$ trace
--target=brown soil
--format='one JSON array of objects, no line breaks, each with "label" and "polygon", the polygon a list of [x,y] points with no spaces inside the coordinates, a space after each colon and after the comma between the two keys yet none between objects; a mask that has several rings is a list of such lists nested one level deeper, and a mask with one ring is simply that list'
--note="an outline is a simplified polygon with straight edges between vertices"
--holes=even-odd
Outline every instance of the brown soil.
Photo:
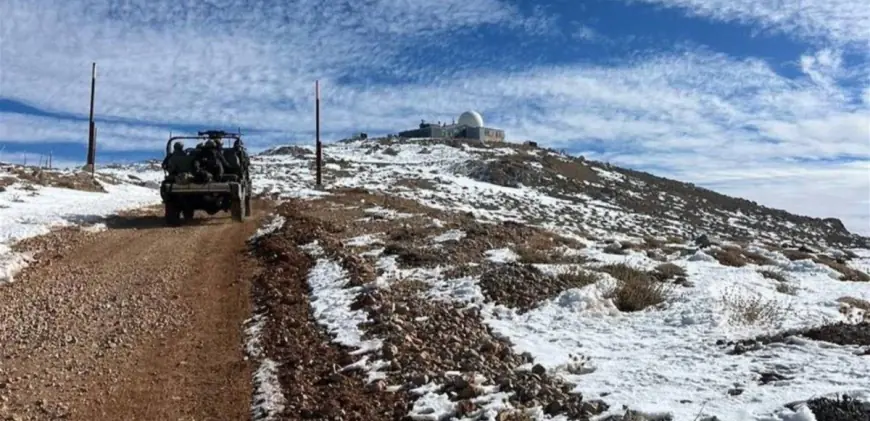
[{"label": "brown soil", "polygon": [[[142,420],[248,420],[251,403],[251,373],[242,351],[244,321],[250,314],[248,275],[252,264],[245,252],[245,240],[257,229],[259,217],[238,225],[222,215],[200,218],[185,226],[167,229],[156,212],[147,210],[111,219],[108,230],[97,234],[65,229],[21,244],[18,249],[40,250],[37,264],[20,274],[14,282],[0,288],[0,419],[33,420],[64,419],[77,420],[131,419]],[[256,215],[263,215],[265,204],[257,203]]]},{"label": "brown soil", "polygon": [[[14,175],[17,179],[26,184],[32,184],[93,192],[105,192],[104,188],[92,178],[90,173],[83,171],[64,172],[33,167],[11,166],[5,168],[6,172]],[[5,182],[0,181],[0,186]]]},{"label": "brown soil", "polygon": [[[432,231],[406,218],[376,220],[377,227],[355,221],[361,211],[342,207],[365,200],[364,208],[376,203],[390,209],[414,213],[436,212],[422,206],[400,201],[385,204],[379,196],[358,192],[351,192],[347,195],[310,201],[289,200],[278,209],[287,221],[285,228],[261,240],[257,248],[264,265],[271,269],[258,277],[254,287],[259,307],[266,309],[268,323],[264,333],[266,354],[282,366],[279,376],[287,403],[280,419],[404,420],[414,397],[411,389],[433,380],[446,384],[441,391],[452,392],[457,405],[454,414],[476,415],[481,409],[470,400],[480,392],[466,380],[471,373],[484,374],[489,385],[497,384],[503,390],[517,393],[510,401],[519,406],[545,405],[548,414],[565,414],[581,420],[608,409],[602,402],[584,400],[582,395],[569,393],[571,387],[544,373],[540,365],[531,372],[516,372],[518,365],[531,361],[530,355],[516,355],[508,342],[492,335],[475,310],[467,311],[457,304],[432,301],[424,296],[426,286],[414,280],[395,281],[388,289],[370,288],[374,270],[370,262],[354,257],[338,238],[381,231],[388,242],[387,248],[408,245],[412,254],[425,250],[422,245],[427,236],[453,227],[468,228],[461,216],[439,214],[445,226]],[[326,256],[339,263],[348,273],[348,287],[363,287],[352,308],[367,312],[371,321],[363,324],[364,338],[382,338],[384,346],[370,357],[390,362],[386,380],[365,385],[361,373],[336,371],[361,357],[349,357],[348,350],[327,342],[331,337],[309,327],[317,325],[311,318],[305,276],[315,261],[298,247],[316,240]],[[509,224],[503,227],[469,229],[471,235],[483,236],[485,232],[511,237]],[[463,372],[463,378],[454,378],[446,373],[455,370]],[[348,218],[336,218],[336,212],[349,212]],[[384,391],[388,385],[400,387],[396,392]],[[414,261],[405,264],[418,267],[424,262]],[[305,358],[312,353],[319,355],[317,359]],[[317,209],[331,209],[335,212],[324,212]]]},{"label": "brown soil", "polygon": [[332,228],[322,222],[304,217],[294,212],[296,206],[284,205],[280,212],[288,216],[288,224],[284,228],[259,240],[255,249],[261,266],[270,270],[260,270],[254,281],[253,290],[258,309],[266,315],[266,323],[262,333],[265,356],[278,363],[281,368],[278,376],[286,402],[283,412],[275,418],[281,420],[315,419],[320,420],[402,420],[409,409],[409,400],[405,393],[393,393],[385,391],[383,382],[366,384],[360,372],[353,371],[341,372],[340,368],[352,363],[360,357],[349,356],[349,350],[335,344],[311,316],[306,275],[316,262],[298,247],[317,238],[328,252],[341,248],[326,236]]}]

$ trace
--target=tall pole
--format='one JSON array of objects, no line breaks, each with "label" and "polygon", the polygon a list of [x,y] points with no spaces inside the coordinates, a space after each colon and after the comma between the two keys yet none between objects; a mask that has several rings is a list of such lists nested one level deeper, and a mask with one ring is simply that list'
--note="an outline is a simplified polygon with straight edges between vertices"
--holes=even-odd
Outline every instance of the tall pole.
[{"label": "tall pole", "polygon": [[96,70],[96,65],[95,61],[92,65],[92,74],[90,98],[89,130],[87,164],[91,169],[92,173],[95,165],[95,155],[96,141],[95,134],[94,111],[95,92]]},{"label": "tall pole", "polygon": [[320,101],[319,80],[317,80],[315,84],[316,102],[315,100],[316,137],[316,185],[320,188],[322,179],[321,166],[322,155],[320,135]]}]

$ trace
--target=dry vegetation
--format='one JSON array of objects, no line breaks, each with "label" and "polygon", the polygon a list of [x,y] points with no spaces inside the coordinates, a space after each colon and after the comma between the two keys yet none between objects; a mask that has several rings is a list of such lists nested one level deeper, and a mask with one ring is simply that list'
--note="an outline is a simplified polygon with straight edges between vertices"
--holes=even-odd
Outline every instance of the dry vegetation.
[{"label": "dry vegetation", "polygon": [[759,294],[754,294],[742,293],[731,287],[721,298],[721,303],[725,311],[727,311],[729,316],[729,322],[733,324],[744,325],[777,325],[783,321],[792,311],[791,306],[783,303],[776,299],[767,299]]},{"label": "dry vegetation", "polygon": [[565,272],[561,273],[557,276],[559,280],[566,284],[575,286],[573,288],[581,288],[584,286],[596,283],[601,277],[595,272],[577,268],[573,268]]},{"label": "dry vegetation", "polygon": [[802,260],[807,259],[812,259],[813,255],[809,253],[798,250],[785,249],[780,251],[785,257],[792,261]]},{"label": "dry vegetation", "polygon": [[90,173],[84,171],[64,172],[53,170],[49,170],[32,167],[11,166],[4,169],[15,177],[3,177],[6,181],[0,180],[0,186],[6,185],[7,186],[15,182],[16,180],[26,185],[36,185],[71,189],[83,191],[96,192],[105,192],[105,189],[95,180],[91,177]]},{"label": "dry vegetation", "polygon": [[870,322],[870,302],[856,297],[846,296],[836,299],[840,304],[840,313],[844,315],[849,320],[856,323],[861,322]]},{"label": "dry vegetation", "polygon": [[774,270],[767,269],[763,270],[760,270],[757,272],[767,279],[770,279],[776,282],[776,290],[781,293],[791,295],[796,295],[797,291],[796,287],[790,284],[788,279],[785,275],[783,271],[779,270]]},{"label": "dry vegetation", "polygon": [[712,254],[722,265],[734,267],[743,267],[749,262],[742,254],[740,249],[735,247],[725,247],[713,251]]},{"label": "dry vegetation", "polygon": [[629,312],[639,311],[665,303],[671,295],[673,289],[672,285],[656,281],[645,272],[624,264],[612,264],[599,268],[604,272],[609,274],[617,279],[617,284],[604,295],[612,299],[619,311]]},{"label": "dry vegetation", "polygon": [[773,261],[765,256],[758,252],[742,249],[742,255],[750,262],[757,265],[768,265],[773,264]]},{"label": "dry vegetation", "polygon": [[856,269],[849,267],[843,260],[835,259],[824,255],[820,255],[812,259],[817,263],[826,265],[835,270],[841,274],[840,281],[860,282],[870,282],[870,275]]},{"label": "dry vegetation", "polygon": [[760,270],[759,273],[765,278],[774,280],[779,282],[783,282],[783,283],[788,281],[783,272],[779,270]]}]

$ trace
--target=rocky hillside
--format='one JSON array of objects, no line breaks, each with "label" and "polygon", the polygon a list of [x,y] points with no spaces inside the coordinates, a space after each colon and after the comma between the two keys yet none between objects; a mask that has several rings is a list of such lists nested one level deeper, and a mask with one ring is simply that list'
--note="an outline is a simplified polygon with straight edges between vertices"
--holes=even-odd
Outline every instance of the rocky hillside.
[{"label": "rocky hillside", "polygon": [[[865,373],[870,372],[870,252],[864,238],[850,234],[838,222],[797,216],[681,183],[541,149],[510,145],[491,146],[456,142],[372,140],[325,145],[323,188],[314,188],[314,148],[284,145],[252,158],[256,192],[279,203],[269,222],[250,242],[250,252],[266,270],[257,272],[251,286],[255,313],[250,321],[248,354],[255,365],[253,415],[258,420],[333,419],[384,421],[404,420],[515,421],[522,420],[865,421],[870,415]],[[160,174],[145,165],[108,170],[116,179],[155,180]]]},{"label": "rocky hillside", "polygon": [[[367,186],[408,196],[407,189],[422,189],[428,202],[442,206],[455,206],[457,198],[449,194],[455,185],[473,181],[506,187],[494,194],[462,196],[459,201],[465,206],[486,216],[487,211],[500,212],[506,204],[515,214],[516,220],[537,224],[557,223],[585,234],[609,235],[619,233],[634,237],[664,237],[695,238],[704,235],[741,243],[760,243],[773,247],[807,247],[813,249],[857,247],[868,247],[868,238],[850,233],[837,218],[823,219],[797,215],[763,206],[748,200],[731,197],[691,184],[663,178],[647,173],[562,154],[552,150],[512,144],[490,145],[465,141],[374,139],[327,146],[324,151],[325,179],[341,186]],[[260,162],[270,165],[263,173],[281,178],[280,170],[271,167],[292,164],[279,164],[274,157],[291,156],[310,167],[314,156],[312,147],[286,146],[265,151]],[[475,191],[473,184],[461,187],[468,192]]]}]

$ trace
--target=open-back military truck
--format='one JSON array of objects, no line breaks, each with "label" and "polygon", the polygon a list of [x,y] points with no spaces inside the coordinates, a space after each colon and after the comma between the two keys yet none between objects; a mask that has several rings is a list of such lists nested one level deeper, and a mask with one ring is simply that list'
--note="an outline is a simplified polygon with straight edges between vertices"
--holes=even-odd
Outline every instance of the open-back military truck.
[{"label": "open-back military truck", "polygon": [[[165,219],[167,224],[174,226],[181,224],[181,215],[186,220],[193,220],[195,211],[202,210],[212,216],[220,211],[229,211],[233,220],[239,222],[245,220],[251,213],[251,186],[249,170],[249,160],[240,135],[221,131],[202,131],[196,136],[171,136],[166,145],[166,158],[163,165],[165,177],[161,185],[160,191],[165,210]],[[206,152],[200,147],[206,143],[219,145],[213,151],[223,156],[225,164],[221,164],[223,171],[219,178],[208,177],[207,181],[197,180],[196,172],[210,170],[201,166],[198,162]],[[174,143],[186,139],[193,139],[200,142],[197,148],[183,148],[180,142],[177,147]],[[224,139],[234,140],[232,145],[222,146]]]}]

